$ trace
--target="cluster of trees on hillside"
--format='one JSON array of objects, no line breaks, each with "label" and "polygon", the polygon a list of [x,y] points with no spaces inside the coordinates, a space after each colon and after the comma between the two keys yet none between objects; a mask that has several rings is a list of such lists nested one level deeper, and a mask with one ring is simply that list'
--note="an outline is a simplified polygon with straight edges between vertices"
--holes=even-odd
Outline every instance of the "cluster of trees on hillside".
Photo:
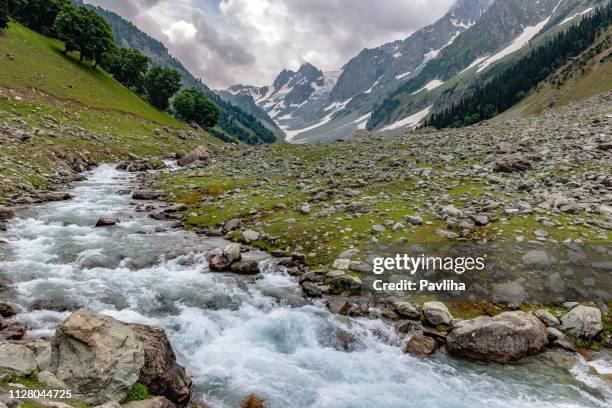
[{"label": "cluster of trees on hillside", "polygon": [[7,27],[9,17],[8,10],[8,1],[6,0],[0,0],[0,30],[1,30]]},{"label": "cluster of trees on hillside", "polygon": [[[149,68],[149,58],[136,49],[127,49],[116,46],[110,24],[92,9],[82,5],[76,6],[69,0],[0,0],[0,28],[7,26],[9,16],[30,28],[42,34],[56,38],[64,42],[65,47],[62,53],[79,52],[79,64],[86,60],[90,61],[95,69],[99,66],[112,75],[120,82],[161,111],[169,111],[171,98],[182,88],[181,74],[176,70],[157,66]],[[219,120],[219,110],[202,92],[194,89],[186,89],[178,95],[173,106],[175,115],[184,121],[196,123],[205,128],[213,128]]]},{"label": "cluster of trees on hillside", "polygon": [[490,118],[506,110],[527,96],[528,92],[551,74],[594,44],[598,36],[612,24],[612,3],[599,8],[594,14],[585,18],[567,30],[557,35],[532,51],[527,55],[508,67],[488,82],[475,90],[471,95],[441,112],[433,114],[426,122],[424,126],[432,126],[438,128],[467,126]]}]

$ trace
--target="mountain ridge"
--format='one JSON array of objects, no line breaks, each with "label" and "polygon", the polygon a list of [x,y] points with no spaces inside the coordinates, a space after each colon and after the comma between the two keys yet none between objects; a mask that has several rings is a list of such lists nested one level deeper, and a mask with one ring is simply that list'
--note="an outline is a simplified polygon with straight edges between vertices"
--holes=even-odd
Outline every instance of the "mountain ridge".
[{"label": "mountain ridge", "polygon": [[218,95],[200,79],[195,77],[179,60],[171,55],[166,46],[158,40],[145,33],[128,20],[114,12],[94,5],[86,4],[81,0],[72,0],[78,5],[83,5],[93,10],[104,18],[111,24],[116,43],[123,47],[137,49],[150,58],[151,64],[155,66],[161,66],[177,70],[180,74],[185,88],[193,87],[202,90],[220,109],[220,122],[218,126],[221,130],[213,129],[212,134],[224,139],[223,132],[248,144],[267,143],[273,143],[282,133],[276,129],[276,133],[267,127],[275,129],[274,123],[270,120],[264,127],[265,114],[261,119],[226,101]]}]

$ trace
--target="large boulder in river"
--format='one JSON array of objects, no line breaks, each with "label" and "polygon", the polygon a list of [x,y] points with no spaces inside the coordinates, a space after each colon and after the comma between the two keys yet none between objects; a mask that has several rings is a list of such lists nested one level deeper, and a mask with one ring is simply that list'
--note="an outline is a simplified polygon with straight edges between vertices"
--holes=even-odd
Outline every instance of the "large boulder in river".
[{"label": "large boulder in river", "polygon": [[50,371],[60,380],[64,382],[76,393],[85,394],[87,402],[98,404],[109,400],[122,401],[139,378],[141,371],[145,364],[145,358],[142,345],[132,329],[126,325],[108,316],[94,314],[82,308],[71,315],[58,326],[52,342]]},{"label": "large boulder in river", "polygon": [[210,154],[204,146],[200,146],[195,149],[178,160],[177,164],[182,167],[188,166],[194,164],[203,164],[207,163],[210,159]]},{"label": "large boulder in river", "polygon": [[450,353],[460,356],[485,361],[504,363],[518,360],[522,357],[540,352],[548,342],[546,328],[540,320],[531,314],[517,311],[503,313],[494,317],[482,316],[472,320],[459,321],[453,324],[452,328],[447,338],[447,349]]},{"label": "large boulder in river", "polygon": [[598,308],[581,305],[579,305],[570,310],[568,313],[561,317],[561,325],[560,329],[581,338],[591,339],[601,332],[603,328],[601,317],[601,312]]},{"label": "large boulder in river", "polygon": [[180,365],[176,362],[176,357],[168,338],[165,332],[162,328],[138,324],[129,324],[128,326],[133,330],[143,347],[145,363],[140,372],[139,382],[146,385],[151,394],[163,396],[174,403],[183,406],[189,403],[191,396],[191,392],[192,382],[184,367]]}]

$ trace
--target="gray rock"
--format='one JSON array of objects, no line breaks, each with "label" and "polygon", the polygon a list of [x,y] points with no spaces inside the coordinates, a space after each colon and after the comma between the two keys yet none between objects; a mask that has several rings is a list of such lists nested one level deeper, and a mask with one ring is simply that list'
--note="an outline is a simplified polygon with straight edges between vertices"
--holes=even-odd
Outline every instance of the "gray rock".
[{"label": "gray rock", "polygon": [[436,235],[437,235],[443,238],[450,239],[454,239],[459,238],[460,235],[454,232],[440,229],[438,229],[435,231]]},{"label": "gray rock", "polygon": [[153,200],[157,199],[161,196],[161,192],[152,190],[138,190],[133,192],[132,197],[133,199],[138,200]]},{"label": "gray rock", "polygon": [[601,312],[598,308],[581,305],[575,307],[566,314],[560,318],[561,322],[560,330],[567,332],[581,338],[591,339],[601,332],[603,328],[601,317]]},{"label": "gray rock", "polygon": [[472,320],[459,321],[454,324],[447,338],[447,349],[451,354],[479,360],[501,363],[505,363],[518,360],[526,356],[540,352],[549,342],[544,324],[534,316],[520,311],[514,312],[506,312],[494,317],[482,316]]},{"label": "gray rock", "polygon": [[420,313],[415,305],[410,302],[406,301],[396,301],[392,303],[393,309],[400,317],[409,319],[416,320],[420,318]]},{"label": "gray rock", "polygon": [[331,281],[331,285],[339,292],[343,292],[347,291],[353,293],[360,291],[362,282],[359,278],[348,275],[343,274],[333,278]]},{"label": "gray rock", "polygon": [[109,400],[122,401],[127,395],[136,381],[145,362],[143,348],[132,329],[111,317],[92,313],[83,308],[71,315],[59,325],[52,341],[51,372],[61,381],[65,382],[75,393],[84,394],[90,403],[102,403]]},{"label": "gray rock", "polygon": [[576,352],[577,348],[575,344],[571,339],[558,329],[552,327],[548,327],[547,331],[549,342],[549,344],[555,347],[559,347],[569,351]]},{"label": "gray rock", "polygon": [[442,302],[433,301],[424,303],[423,308],[423,313],[428,323],[434,326],[437,326],[443,324],[452,324],[453,318],[448,309]]},{"label": "gray rock", "polygon": [[233,243],[228,245],[224,248],[223,253],[227,258],[230,264],[241,259],[241,245],[239,244]]},{"label": "gray rock", "polygon": [[544,309],[541,309],[537,311],[536,310],[535,314],[547,327],[556,328],[558,328],[561,324],[558,318],[548,311]]},{"label": "gray rock", "polygon": [[423,218],[419,216],[414,216],[408,215],[410,216],[406,216],[406,221],[412,225],[417,226],[422,225],[423,223]]},{"label": "gray rock", "polygon": [[537,267],[546,267],[550,266],[554,263],[554,259],[546,252],[542,250],[532,250],[523,255],[522,260],[525,264]]},{"label": "gray rock", "polygon": [[322,295],[322,291],[320,287],[314,283],[312,282],[306,281],[301,283],[301,286],[305,294],[309,297],[321,297]]},{"label": "gray rock", "polygon": [[522,303],[526,300],[527,294],[523,287],[517,282],[511,282],[509,283],[497,284],[493,286],[494,293],[493,294],[493,301],[497,303],[501,303],[505,304],[512,309],[516,309],[520,307]]},{"label": "gray rock", "polygon": [[338,257],[340,259],[352,259],[358,255],[359,254],[359,250],[357,249],[350,249],[341,253]]},{"label": "gray rock", "polygon": [[207,261],[211,270],[216,271],[221,271],[225,270],[229,267],[231,263],[228,257],[222,250],[218,249],[214,249],[207,254]]},{"label": "gray rock", "polygon": [[98,228],[101,227],[113,226],[117,224],[117,221],[112,219],[104,218],[100,218],[97,222],[95,226],[96,227]]},{"label": "gray rock", "polygon": [[177,164],[182,167],[188,166],[194,164],[202,164],[207,163],[210,159],[210,154],[207,149],[203,146],[199,146],[189,153],[182,158],[177,161]]},{"label": "gray rock", "polygon": [[37,371],[37,367],[35,355],[33,351],[25,345],[21,344],[16,344],[5,342],[0,342],[0,369],[2,369],[17,373],[20,375],[29,375]]},{"label": "gray rock", "polygon": [[351,262],[349,266],[349,270],[356,272],[367,273],[373,272],[372,271],[372,266],[366,263],[357,261],[351,261]]},{"label": "gray rock", "polygon": [[260,273],[261,271],[259,266],[259,262],[256,260],[242,260],[235,262],[230,265],[230,271],[237,274],[246,275],[255,275]]},{"label": "gray rock", "polygon": [[55,375],[48,371],[42,371],[37,374],[37,377],[40,382],[46,385],[47,388],[54,389],[67,389],[68,387],[64,382],[58,379]]},{"label": "gray rock", "polygon": [[335,259],[333,263],[333,268],[339,270],[347,270],[350,268],[351,260],[349,259]]},{"label": "gray rock", "polygon": [[244,242],[249,243],[253,241],[259,240],[259,239],[261,235],[259,232],[252,230],[249,229],[242,232],[242,237],[244,241]]},{"label": "gray rock", "polygon": [[511,173],[516,172],[521,172],[526,171],[531,169],[532,167],[531,163],[525,158],[520,156],[511,156],[499,160],[494,163],[494,171],[499,172]]}]

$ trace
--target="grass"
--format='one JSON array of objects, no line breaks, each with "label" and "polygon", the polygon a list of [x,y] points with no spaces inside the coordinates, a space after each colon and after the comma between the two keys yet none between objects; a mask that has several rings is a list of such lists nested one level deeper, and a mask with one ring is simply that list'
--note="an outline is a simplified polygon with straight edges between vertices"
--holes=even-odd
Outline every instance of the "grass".
[{"label": "grass", "polygon": [[62,169],[67,169],[70,158],[86,152],[97,162],[119,162],[130,154],[145,157],[171,156],[178,151],[187,151],[202,143],[220,144],[220,140],[200,131],[186,138],[179,134],[190,129],[169,115],[155,109],[99,68],[95,70],[88,64],[79,65],[75,55],[64,56],[61,52],[63,45],[58,41],[40,35],[12,21],[0,39],[0,122],[23,129],[34,135],[30,141],[22,143],[0,141],[0,203],[30,186],[36,189],[49,188],[49,176]]},{"label": "grass", "polygon": [[89,63],[79,64],[76,55],[62,56],[63,43],[38,34],[15,22],[11,22],[8,30],[0,41],[0,63],[3,67],[0,71],[0,84],[21,91],[27,91],[33,88],[50,96],[63,100],[74,101],[93,109],[117,111],[132,114],[163,125],[180,126],[179,122],[169,115],[158,111],[115,80],[111,76],[100,69],[94,70]]},{"label": "grass", "polygon": [[140,401],[150,399],[151,397],[146,386],[146,385],[139,383],[135,383],[129,393],[124,402]]}]

